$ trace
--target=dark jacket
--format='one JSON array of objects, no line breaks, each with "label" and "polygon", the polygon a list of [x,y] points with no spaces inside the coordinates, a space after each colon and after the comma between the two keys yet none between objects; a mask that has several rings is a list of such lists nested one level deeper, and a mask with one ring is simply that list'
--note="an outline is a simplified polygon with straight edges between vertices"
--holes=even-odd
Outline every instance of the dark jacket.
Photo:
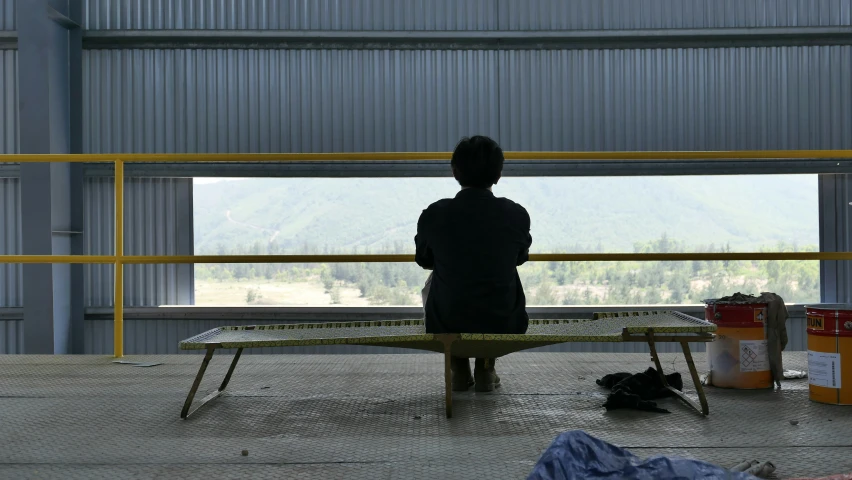
[{"label": "dark jacket", "polygon": [[525,208],[510,200],[496,197],[488,189],[470,188],[460,191],[454,198],[441,200],[429,206],[420,216],[416,238],[416,262],[423,268],[433,270],[433,277],[425,308],[427,333],[525,333],[528,325],[528,316],[525,309],[525,296],[516,267],[528,261],[531,241],[530,218]]}]

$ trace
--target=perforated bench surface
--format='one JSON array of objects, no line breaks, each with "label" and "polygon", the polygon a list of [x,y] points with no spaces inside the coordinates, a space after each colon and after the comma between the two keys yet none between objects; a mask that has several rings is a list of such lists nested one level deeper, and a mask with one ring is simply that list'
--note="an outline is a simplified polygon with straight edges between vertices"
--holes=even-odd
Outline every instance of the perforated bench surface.
[{"label": "perforated bench surface", "polygon": [[[180,342],[180,349],[233,348],[272,347],[345,344],[350,345],[388,345],[429,350],[434,350],[437,336],[425,332],[424,320],[395,320],[370,322],[334,322],[315,324],[286,324],[218,327]],[[660,334],[697,334],[713,332],[717,329],[714,324],[677,312],[621,312],[614,314],[596,314],[594,319],[574,319],[530,320],[527,334],[460,334],[459,341],[480,341],[521,343],[606,342],[623,342],[623,331],[633,334],[644,334],[651,330]]]},{"label": "perforated bench surface", "polygon": [[205,397],[196,409],[221,395],[228,383],[244,348],[325,345],[365,345],[398,347],[438,352],[444,355],[445,404],[447,418],[452,417],[451,358],[455,356],[466,358],[496,358],[512,353],[541,346],[570,342],[608,342],[639,341],[648,342],[654,362],[664,384],[665,378],[654,345],[658,341],[680,343],[701,403],[700,407],[680,391],[669,389],[702,415],[708,415],[709,409],[687,344],[692,341],[712,342],[716,325],[678,312],[653,312],[624,312],[595,314],[593,319],[561,319],[531,320],[526,334],[450,334],[442,335],[426,333],[424,321],[419,319],[369,322],[332,322],[316,324],[288,324],[218,327],[180,342],[180,348],[184,350],[207,349],[206,354],[181,412],[181,418],[187,418],[205,371],[217,348],[238,349],[220,387]]}]

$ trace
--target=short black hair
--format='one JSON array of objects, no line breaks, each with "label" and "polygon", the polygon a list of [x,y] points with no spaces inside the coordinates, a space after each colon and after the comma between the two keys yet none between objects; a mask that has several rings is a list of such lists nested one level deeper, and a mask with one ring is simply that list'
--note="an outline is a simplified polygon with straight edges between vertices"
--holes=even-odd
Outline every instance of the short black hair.
[{"label": "short black hair", "polygon": [[477,135],[463,138],[456,147],[453,153],[451,163],[454,175],[459,184],[463,187],[490,188],[500,179],[504,161],[503,152],[498,143],[489,137]]}]

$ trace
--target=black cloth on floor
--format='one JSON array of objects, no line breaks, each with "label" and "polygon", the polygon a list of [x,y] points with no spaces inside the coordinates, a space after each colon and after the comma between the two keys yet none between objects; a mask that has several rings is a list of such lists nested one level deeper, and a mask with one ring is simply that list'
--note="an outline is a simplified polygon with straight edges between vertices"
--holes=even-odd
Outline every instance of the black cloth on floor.
[{"label": "black cloth on floor", "polygon": [[[650,367],[643,373],[632,374],[621,372],[607,375],[596,381],[597,385],[610,389],[612,392],[603,406],[608,410],[626,408],[663,413],[671,413],[667,410],[660,408],[651,400],[675,396],[673,392],[665,388],[657,371]],[[683,389],[683,382],[680,374],[676,372],[665,376],[668,385],[680,391]]]}]

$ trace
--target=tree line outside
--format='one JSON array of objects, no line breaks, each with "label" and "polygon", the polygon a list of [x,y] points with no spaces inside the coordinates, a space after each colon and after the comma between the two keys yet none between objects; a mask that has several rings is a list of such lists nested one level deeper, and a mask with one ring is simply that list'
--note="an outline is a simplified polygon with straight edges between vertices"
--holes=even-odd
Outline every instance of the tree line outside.
[{"label": "tree line outside", "polygon": [[[530,262],[518,268],[529,305],[620,305],[701,303],[705,300],[739,292],[755,294],[765,291],[776,292],[788,302],[803,303],[819,301],[819,261],[712,261],[652,262]],[[257,283],[314,284],[328,295],[328,304],[342,304],[342,290],[357,288],[360,297],[372,305],[418,305],[420,290],[429,273],[413,263],[337,263],[333,264],[199,264],[195,266],[196,280],[228,285],[245,292],[243,304],[260,304],[263,296]],[[689,245],[663,235],[656,240],[634,244],[634,253],[714,252],[732,252],[729,245]],[[304,244],[294,254],[388,254],[411,253],[411,245],[397,243],[376,249],[364,248],[343,249]],[[215,250],[198,254],[243,255],[282,254],[281,247],[274,243],[256,243],[228,248],[220,244]],[[818,251],[816,247],[781,243],[759,249],[768,252]],[[561,251],[577,253],[603,253],[602,245],[592,248],[576,245]]]}]

